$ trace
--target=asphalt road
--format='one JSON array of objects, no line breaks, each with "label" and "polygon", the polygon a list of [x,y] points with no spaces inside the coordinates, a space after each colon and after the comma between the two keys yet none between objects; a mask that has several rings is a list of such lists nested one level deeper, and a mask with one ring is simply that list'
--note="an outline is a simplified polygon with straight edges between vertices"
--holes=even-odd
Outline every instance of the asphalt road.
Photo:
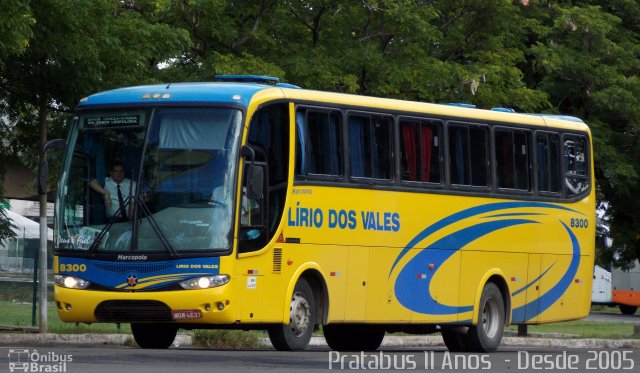
[{"label": "asphalt road", "polygon": [[640,350],[537,349],[504,349],[492,354],[451,354],[440,348],[424,351],[420,349],[384,350],[373,353],[338,353],[323,349],[300,352],[280,352],[272,350],[228,351],[175,348],[168,350],[143,350],[136,348],[110,346],[60,347],[16,347],[0,347],[0,372],[9,372],[11,362],[15,372],[22,372],[23,363],[30,364],[27,371],[111,373],[116,372],[139,373],[184,372],[194,373],[201,372],[309,372],[333,370],[394,370],[446,372],[472,372],[477,371],[506,372],[540,372],[588,371],[601,372],[638,371],[640,367]]}]

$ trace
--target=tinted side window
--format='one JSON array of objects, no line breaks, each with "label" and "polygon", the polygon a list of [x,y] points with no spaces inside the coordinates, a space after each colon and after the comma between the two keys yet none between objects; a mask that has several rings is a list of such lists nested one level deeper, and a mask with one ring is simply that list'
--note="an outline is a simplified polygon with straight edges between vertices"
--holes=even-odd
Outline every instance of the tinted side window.
[{"label": "tinted side window", "polygon": [[525,190],[530,190],[529,156],[530,152],[529,147],[529,133],[524,131],[506,130],[500,129],[495,131],[495,152],[496,164],[497,186],[503,188]]},{"label": "tinted side window", "polygon": [[387,117],[370,116],[362,115],[350,115],[348,123],[351,176],[380,179],[391,179],[392,171],[391,165],[392,161],[392,145],[391,119]]},{"label": "tinted side window", "polygon": [[342,149],[341,118],[338,112],[315,110],[299,110],[296,116],[296,174],[301,176],[320,175],[326,175],[339,176],[343,175]]},{"label": "tinted side window", "polygon": [[479,186],[487,186],[489,181],[488,172],[488,132],[485,127],[473,126],[468,126],[464,127],[454,125],[449,127],[448,131],[449,139],[449,151],[450,175],[451,183],[456,185]]},{"label": "tinted side window", "polygon": [[402,180],[408,181],[423,182],[440,183],[441,179],[440,128],[440,122],[433,120],[405,119],[400,119],[400,126],[401,148],[401,174]]},{"label": "tinted side window", "polygon": [[558,134],[550,133],[536,133],[536,140],[537,164],[538,188],[540,192],[560,193],[560,140]]},{"label": "tinted side window", "polygon": [[563,158],[565,174],[565,188],[567,196],[571,196],[580,194],[589,188],[587,153],[587,142],[586,137],[574,135],[565,135],[563,138]]}]

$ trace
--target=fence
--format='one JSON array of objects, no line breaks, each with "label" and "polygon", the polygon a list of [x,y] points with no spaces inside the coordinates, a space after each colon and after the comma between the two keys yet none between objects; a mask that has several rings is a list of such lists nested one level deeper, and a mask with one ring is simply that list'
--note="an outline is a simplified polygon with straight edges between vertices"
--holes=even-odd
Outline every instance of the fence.
[{"label": "fence", "polygon": [[[40,239],[18,238],[7,239],[0,243],[0,328],[19,328],[36,326],[37,322],[37,275]],[[52,255],[48,254],[48,270],[51,271],[52,261]],[[47,277],[52,280],[52,275]]]}]

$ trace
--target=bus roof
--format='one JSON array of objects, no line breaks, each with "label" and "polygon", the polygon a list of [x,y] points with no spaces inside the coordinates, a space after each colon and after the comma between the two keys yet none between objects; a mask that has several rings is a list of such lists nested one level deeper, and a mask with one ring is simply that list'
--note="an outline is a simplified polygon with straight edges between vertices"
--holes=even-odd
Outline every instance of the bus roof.
[{"label": "bus roof", "polygon": [[428,103],[357,95],[300,89],[298,87],[280,83],[276,85],[262,84],[254,82],[240,82],[230,80],[222,82],[178,83],[161,84],[121,88],[97,93],[82,99],[77,108],[97,106],[140,104],[158,105],[173,103],[208,103],[239,104],[247,108],[254,97],[262,102],[272,99],[286,98],[299,101],[316,102],[346,106],[381,109],[399,112],[414,112],[418,115],[429,115],[454,117],[459,120],[471,120],[513,123],[588,131],[587,125],[579,118],[561,115],[522,113],[515,113],[502,110],[488,110],[458,105]]},{"label": "bus roof", "polygon": [[273,87],[267,85],[254,83],[222,82],[208,82],[206,83],[171,83],[121,88],[100,92],[89,96],[82,99],[77,107],[82,108],[96,105],[105,106],[112,105],[143,104],[184,103],[222,103],[241,104],[247,108],[255,92]]}]

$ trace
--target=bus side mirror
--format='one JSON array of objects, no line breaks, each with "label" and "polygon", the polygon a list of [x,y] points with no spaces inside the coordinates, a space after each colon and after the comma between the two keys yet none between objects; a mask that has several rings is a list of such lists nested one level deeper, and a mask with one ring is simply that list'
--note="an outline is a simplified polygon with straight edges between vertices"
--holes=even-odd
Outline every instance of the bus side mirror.
[{"label": "bus side mirror", "polygon": [[246,165],[247,169],[246,190],[245,192],[248,199],[253,200],[262,200],[264,183],[264,167],[255,164],[256,153],[253,147],[249,145],[244,145],[241,149],[240,153],[241,157],[245,158],[248,162]]},{"label": "bus side mirror", "polygon": [[264,167],[252,163],[248,165],[248,177],[246,195],[250,200],[258,200],[262,199],[263,195],[264,177]]},{"label": "bus side mirror", "polygon": [[40,156],[39,170],[38,175],[38,191],[40,195],[47,194],[48,165],[47,158],[46,160],[47,151],[50,149],[57,149],[61,150],[65,149],[67,145],[65,139],[55,139],[47,142],[41,147]]}]

